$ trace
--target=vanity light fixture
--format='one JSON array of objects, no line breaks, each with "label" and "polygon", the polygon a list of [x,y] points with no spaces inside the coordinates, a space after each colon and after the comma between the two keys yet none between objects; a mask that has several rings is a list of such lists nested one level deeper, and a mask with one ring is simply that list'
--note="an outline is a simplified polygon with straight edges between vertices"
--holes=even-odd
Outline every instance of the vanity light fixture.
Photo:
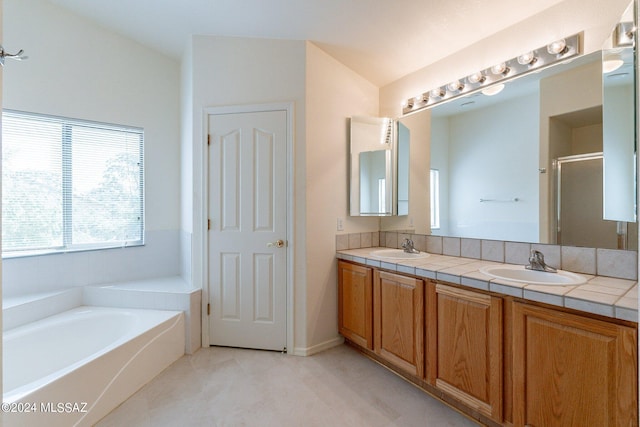
[{"label": "vanity light fixture", "polygon": [[[496,94],[505,86],[498,87],[506,82],[525,74],[541,70],[556,63],[563,62],[582,54],[582,32],[568,37],[557,40],[537,49],[527,52],[516,57],[471,74],[464,78],[455,80],[445,86],[441,86],[426,92],[423,95],[411,98],[402,105],[402,114],[409,114],[471,93],[480,92],[484,94]],[[628,34],[636,29],[623,28],[619,33]]]}]

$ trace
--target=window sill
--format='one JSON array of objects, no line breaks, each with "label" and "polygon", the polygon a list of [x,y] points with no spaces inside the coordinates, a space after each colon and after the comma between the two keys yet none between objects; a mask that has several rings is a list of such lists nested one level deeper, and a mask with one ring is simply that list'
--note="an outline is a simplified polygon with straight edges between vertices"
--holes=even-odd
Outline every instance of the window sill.
[{"label": "window sill", "polygon": [[116,249],[120,249],[145,246],[144,242],[140,241],[141,242],[128,242],[124,244],[120,243],[116,245],[110,246],[103,245],[97,246],[87,246],[64,249],[50,249],[26,251],[19,251],[2,254],[2,260],[11,259],[41,256],[66,254],[71,253]]}]

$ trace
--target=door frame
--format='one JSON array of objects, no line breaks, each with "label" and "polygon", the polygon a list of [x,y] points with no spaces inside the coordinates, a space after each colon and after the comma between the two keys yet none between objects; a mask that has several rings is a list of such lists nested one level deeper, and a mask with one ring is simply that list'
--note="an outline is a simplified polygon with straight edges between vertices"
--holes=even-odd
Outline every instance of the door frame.
[{"label": "door frame", "polygon": [[201,244],[202,261],[199,268],[202,279],[202,313],[201,317],[202,333],[202,347],[210,347],[209,318],[207,307],[209,303],[210,293],[208,280],[209,270],[208,228],[206,224],[209,217],[208,213],[209,199],[209,147],[207,140],[209,133],[208,124],[210,115],[253,113],[258,112],[281,111],[286,112],[286,220],[286,295],[286,346],[288,355],[294,353],[294,291],[293,287],[294,257],[293,196],[294,192],[293,177],[293,165],[294,107],[294,102],[241,105],[233,105],[214,107],[205,107],[203,111],[202,124],[202,149],[201,153],[202,165],[201,185],[202,191],[201,197],[200,212],[203,222]]}]

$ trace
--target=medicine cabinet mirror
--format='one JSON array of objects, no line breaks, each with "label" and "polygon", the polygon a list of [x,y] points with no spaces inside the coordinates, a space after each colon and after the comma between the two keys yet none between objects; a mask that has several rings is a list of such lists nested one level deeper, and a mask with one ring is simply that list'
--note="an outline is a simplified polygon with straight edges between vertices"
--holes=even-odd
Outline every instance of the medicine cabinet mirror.
[{"label": "medicine cabinet mirror", "polygon": [[408,215],[409,173],[409,129],[401,123],[393,119],[361,116],[353,116],[350,122],[350,216],[381,216]]}]

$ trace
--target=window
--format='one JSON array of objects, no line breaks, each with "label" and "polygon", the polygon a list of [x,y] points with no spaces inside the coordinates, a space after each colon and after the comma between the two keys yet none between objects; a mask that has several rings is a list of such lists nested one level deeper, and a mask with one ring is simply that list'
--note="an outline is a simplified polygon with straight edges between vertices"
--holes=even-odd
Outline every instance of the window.
[{"label": "window", "polygon": [[141,129],[5,110],[2,116],[2,230],[3,256],[27,255],[51,252],[139,245],[143,244],[144,228],[143,133]]},{"label": "window", "polygon": [[439,184],[439,170],[431,169],[430,172],[430,205],[431,225],[431,229],[440,229],[440,207]]}]

